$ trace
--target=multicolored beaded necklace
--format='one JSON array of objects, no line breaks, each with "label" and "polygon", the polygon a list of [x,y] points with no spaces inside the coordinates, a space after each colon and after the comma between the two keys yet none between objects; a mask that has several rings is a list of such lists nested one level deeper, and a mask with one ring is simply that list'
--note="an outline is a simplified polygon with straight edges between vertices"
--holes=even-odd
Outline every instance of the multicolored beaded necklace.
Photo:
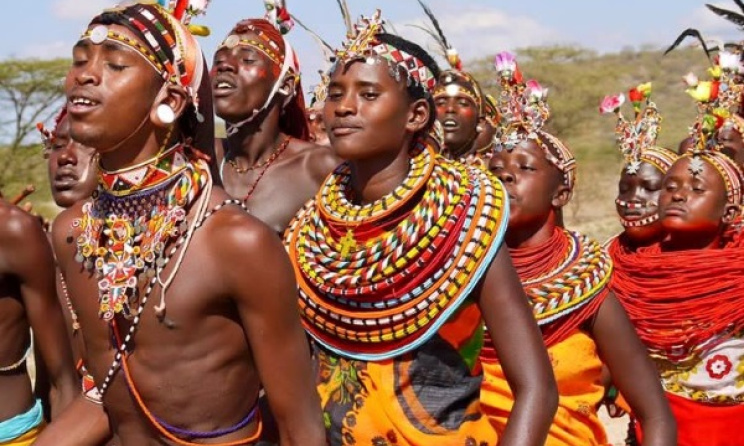
[{"label": "multicolored beaded necklace", "polygon": [[457,310],[487,269],[501,244],[508,216],[505,193],[501,184],[488,172],[448,160],[435,153],[433,147],[420,143],[412,150],[409,173],[400,186],[379,200],[365,205],[354,205],[350,199],[350,166],[342,165],[330,176],[314,200],[302,210],[288,228],[285,239],[300,285],[299,304],[305,327],[315,339],[330,350],[356,359],[375,360],[391,358],[415,348],[424,342]]},{"label": "multicolored beaded necklace", "polygon": [[208,181],[207,171],[201,166],[187,161],[183,144],[178,144],[144,163],[114,172],[108,172],[101,168],[99,176],[99,187],[92,200],[84,204],[82,217],[73,221],[73,226],[81,231],[77,239],[77,251],[76,260],[84,265],[86,269],[96,272],[99,282],[99,314],[102,319],[111,321],[117,313],[131,319],[134,315],[130,306],[139,300],[139,289],[164,266],[164,250],[169,241],[187,231],[186,212]]},{"label": "multicolored beaded necklace", "polygon": [[[532,248],[510,249],[510,253],[525,292],[529,299],[537,322],[542,329],[546,345],[550,346],[562,340],[597,310],[608,290],[607,286],[610,280],[613,267],[612,261],[598,242],[584,235],[557,227],[550,239],[544,243]],[[481,354],[488,357],[494,354],[492,344],[486,341]]]}]

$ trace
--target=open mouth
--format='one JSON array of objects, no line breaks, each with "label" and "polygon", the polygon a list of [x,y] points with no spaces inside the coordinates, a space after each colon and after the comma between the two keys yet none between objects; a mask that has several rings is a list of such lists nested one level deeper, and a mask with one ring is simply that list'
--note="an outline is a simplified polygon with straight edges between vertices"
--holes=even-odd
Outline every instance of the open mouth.
[{"label": "open mouth", "polygon": [[446,131],[452,131],[458,128],[458,122],[452,119],[447,119],[442,122],[442,126],[445,130]]},{"label": "open mouth", "polygon": [[216,78],[213,84],[213,94],[216,96],[223,96],[231,93],[237,89],[236,84],[230,80],[222,78]]},{"label": "open mouth", "polygon": [[71,96],[68,100],[68,111],[71,113],[79,114],[88,112],[89,111],[100,105],[100,102],[84,96]]}]

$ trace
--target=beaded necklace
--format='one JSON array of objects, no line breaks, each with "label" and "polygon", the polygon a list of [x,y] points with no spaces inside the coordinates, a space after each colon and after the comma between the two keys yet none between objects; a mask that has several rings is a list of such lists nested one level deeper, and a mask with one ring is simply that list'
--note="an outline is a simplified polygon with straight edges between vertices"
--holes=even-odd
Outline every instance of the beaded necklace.
[{"label": "beaded necklace", "polygon": [[99,292],[99,317],[110,322],[117,313],[132,319],[131,304],[139,299],[139,287],[156,275],[157,270],[163,268],[165,246],[171,240],[188,229],[185,223],[186,211],[201,191],[209,178],[203,166],[189,162],[183,152],[183,145],[177,145],[145,163],[115,172],[107,172],[101,169],[99,185],[93,200],[83,204],[83,216],[73,222],[73,226],[81,231],[77,239],[77,261],[90,271],[95,271],[98,278]]},{"label": "beaded necklace", "polygon": [[[358,205],[350,203],[349,166],[343,164],[328,178],[315,199],[306,206],[291,223],[285,238],[300,283],[299,304],[304,324],[311,335],[330,350],[361,360],[378,360],[394,357],[420,346],[459,308],[487,269],[501,244],[509,213],[503,186],[488,172],[448,160],[436,154],[431,146],[420,144],[413,151],[408,176],[392,193],[370,204]],[[350,247],[344,239],[353,231],[354,241]]]},{"label": "beaded necklace", "polygon": [[[259,183],[269,168],[280,156],[287,148],[292,138],[288,135],[279,147],[271,155],[265,162],[255,164],[246,168],[239,169],[233,159],[229,160],[228,161],[235,171],[240,174],[248,172],[260,167],[262,168],[257,177],[244,197],[243,201],[247,202],[255,191]],[[219,171],[221,180],[224,180],[224,166],[227,158],[223,158]]]},{"label": "beaded necklace", "polygon": [[[557,227],[554,232],[546,242],[532,248],[510,249],[510,253],[525,292],[529,299],[535,317],[542,330],[545,343],[550,346],[562,340],[596,312],[608,291],[607,285],[610,279],[613,267],[612,261],[598,242],[584,235]],[[495,358],[492,343],[487,340],[482,351],[482,356]]]}]

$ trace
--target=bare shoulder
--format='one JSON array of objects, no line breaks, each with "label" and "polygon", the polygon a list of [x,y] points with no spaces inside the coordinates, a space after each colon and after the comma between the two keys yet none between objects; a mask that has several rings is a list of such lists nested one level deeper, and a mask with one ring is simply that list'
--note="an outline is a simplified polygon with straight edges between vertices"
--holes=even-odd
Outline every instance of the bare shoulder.
[{"label": "bare shoulder", "polygon": [[40,219],[15,206],[4,202],[0,202],[0,273],[21,274],[22,271],[28,271],[35,264],[44,260],[43,256],[51,256],[48,240],[42,226]]},{"label": "bare shoulder", "polygon": [[338,158],[330,147],[318,145],[308,141],[298,140],[294,139],[290,145],[290,152],[293,161],[302,165],[305,171],[309,172],[313,178],[321,182],[340,164],[341,160]]},{"label": "bare shoulder", "polygon": [[[219,209],[206,221],[201,229],[201,240],[209,240],[209,251],[218,262],[226,267],[233,267],[237,264],[244,265],[265,260],[269,255],[284,254],[283,246],[273,230],[267,225],[239,206],[233,205],[228,205]],[[213,208],[229,197],[220,189],[216,191],[213,201]]]},{"label": "bare shoulder", "polygon": [[80,202],[65,210],[56,216],[52,224],[52,242],[53,248],[58,258],[64,258],[65,254],[74,249],[75,244],[69,238],[74,236],[73,231],[73,225],[75,220],[81,216],[82,212],[82,207],[85,202]]},{"label": "bare shoulder", "polygon": [[16,206],[10,204],[0,200],[0,239],[5,243],[24,240],[28,237],[39,237],[43,238],[43,230],[39,218],[32,215]]}]

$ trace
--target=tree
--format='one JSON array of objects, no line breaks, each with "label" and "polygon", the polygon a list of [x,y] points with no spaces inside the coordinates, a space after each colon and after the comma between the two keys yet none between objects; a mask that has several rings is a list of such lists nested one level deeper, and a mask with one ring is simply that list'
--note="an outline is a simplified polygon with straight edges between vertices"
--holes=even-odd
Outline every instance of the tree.
[{"label": "tree", "polygon": [[70,64],[69,60],[63,59],[46,60],[26,59],[11,59],[0,62],[0,189],[24,187],[28,183],[39,178],[39,168],[45,164],[40,154],[41,146],[36,130],[36,122],[49,122],[62,106],[64,97],[63,81]]}]

